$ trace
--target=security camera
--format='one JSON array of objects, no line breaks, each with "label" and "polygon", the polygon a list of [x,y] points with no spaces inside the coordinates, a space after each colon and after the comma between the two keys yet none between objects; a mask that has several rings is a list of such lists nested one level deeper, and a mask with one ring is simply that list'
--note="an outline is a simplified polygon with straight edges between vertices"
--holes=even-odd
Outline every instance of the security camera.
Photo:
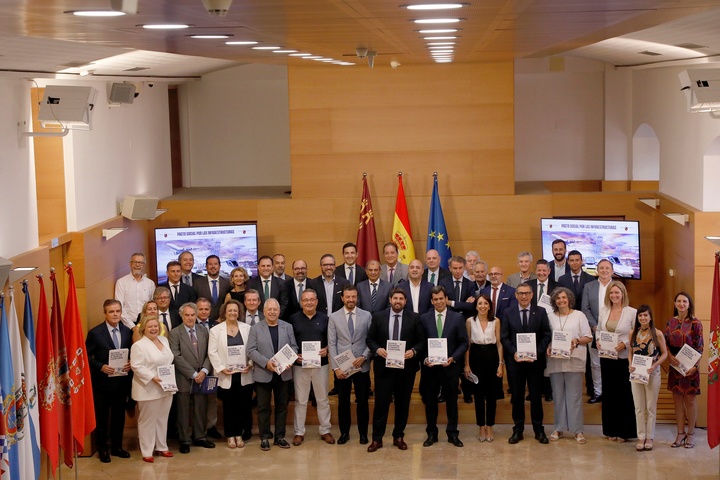
[{"label": "security camera", "polygon": [[233,0],[201,0],[206,9],[209,15],[222,17],[226,16],[231,5]]},{"label": "security camera", "polygon": [[376,55],[376,52],[374,51],[370,51],[367,53],[367,57],[368,63],[369,68],[373,68]]},{"label": "security camera", "polygon": [[153,88],[154,87],[154,83],[149,83],[147,84],[149,88]]},{"label": "security camera", "polygon": [[365,58],[368,54],[368,48],[364,47],[358,47],[356,50],[356,54],[358,58]]}]

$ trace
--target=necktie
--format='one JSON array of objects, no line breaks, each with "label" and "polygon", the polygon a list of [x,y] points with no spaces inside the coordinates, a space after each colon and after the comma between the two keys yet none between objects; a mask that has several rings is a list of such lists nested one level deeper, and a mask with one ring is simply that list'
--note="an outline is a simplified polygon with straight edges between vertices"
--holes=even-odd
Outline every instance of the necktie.
[{"label": "necktie", "polygon": [[256,320],[258,316],[257,313],[250,315],[249,313],[250,321],[251,322],[249,322],[251,326],[258,322]]},{"label": "necktie", "polygon": [[460,281],[455,280],[455,299],[458,303],[459,302],[461,301],[460,294]]},{"label": "necktie", "polygon": [[270,280],[263,280],[264,286],[264,297],[266,301],[269,297],[270,299],[270,289],[269,284]]},{"label": "necktie", "polygon": [[394,274],[395,267],[391,267],[389,270],[388,280],[391,284],[393,282]]},{"label": "necktie", "polygon": [[216,304],[218,300],[218,295],[217,280],[212,280],[212,293],[211,291],[212,299],[212,304]]},{"label": "necktie", "polygon": [[198,325],[202,326],[204,328],[209,331],[209,325],[208,321],[202,321],[198,320]]},{"label": "necktie", "polygon": [[198,342],[197,338],[195,334],[195,329],[190,329],[189,333],[190,335],[190,339],[196,354],[197,357],[199,354],[198,346]]},{"label": "necktie", "polygon": [[375,306],[377,298],[377,283],[373,283],[372,285],[371,300],[371,304],[373,311]]},{"label": "necktie", "polygon": [[522,312],[522,325],[524,330],[527,326],[528,320],[528,311],[527,309],[523,309]]},{"label": "necktie", "polygon": [[174,292],[173,299],[176,300],[177,300],[179,293],[179,284],[175,284],[177,285],[173,285]]},{"label": "necktie", "polygon": [[492,295],[492,301],[494,312],[497,310],[497,301],[496,303],[497,297],[497,293],[498,287],[492,287],[493,292]]},{"label": "necktie", "polygon": [[118,330],[117,328],[113,328],[112,331],[112,338],[115,348],[116,349],[120,349],[120,343],[117,334]]},{"label": "necktie", "polygon": [[577,293],[579,284],[579,275],[573,275],[573,282],[575,293]]},{"label": "necktie", "polygon": [[354,271],[353,267],[347,267],[348,269],[348,281],[352,284],[354,284]]},{"label": "necktie", "polygon": [[298,299],[301,299],[302,294],[304,290],[304,284],[302,283],[301,282],[298,286]]},{"label": "necktie", "polygon": [[165,324],[166,330],[169,334],[170,329],[167,320],[167,313],[162,313],[163,321],[164,326]]},{"label": "necktie", "polygon": [[435,272],[432,272],[431,275],[430,279],[430,283],[434,284],[432,285],[436,285],[435,282]]},{"label": "necktie", "polygon": [[354,313],[350,312],[348,314],[348,327],[351,339],[354,337],[354,331],[353,314]]},{"label": "necktie", "polygon": [[436,327],[437,325],[438,338],[441,338],[442,336],[443,325],[442,324],[442,314],[438,312],[437,316]]},{"label": "necktie", "polygon": [[189,286],[192,286],[192,282],[191,277],[190,275],[184,275],[184,283]]},{"label": "necktie", "polygon": [[541,298],[544,293],[544,283],[540,283],[539,287],[539,291],[538,300]]},{"label": "necktie", "polygon": [[400,335],[399,334],[399,326],[400,328],[399,321],[399,317],[401,317],[398,314],[394,315],[394,329],[393,340],[399,340]]}]

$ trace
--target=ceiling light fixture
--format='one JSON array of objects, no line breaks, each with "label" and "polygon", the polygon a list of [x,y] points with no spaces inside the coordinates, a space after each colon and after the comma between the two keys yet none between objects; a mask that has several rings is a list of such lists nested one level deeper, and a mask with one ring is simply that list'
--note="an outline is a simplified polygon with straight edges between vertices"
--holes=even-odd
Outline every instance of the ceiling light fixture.
[{"label": "ceiling light fixture", "polygon": [[426,19],[417,19],[413,20],[414,23],[421,24],[436,24],[455,23],[459,23],[461,19],[457,18],[430,18]]},{"label": "ceiling light fixture", "polygon": [[419,30],[418,33],[425,34],[430,34],[449,33],[454,33],[458,31],[458,29],[455,29],[449,28],[447,29],[427,29]]},{"label": "ceiling light fixture", "polygon": [[71,14],[76,16],[93,17],[107,17],[122,16],[126,14],[122,11],[104,10],[76,10],[74,11],[67,11],[63,13]]},{"label": "ceiling light fixture", "polygon": [[257,47],[252,47],[252,49],[257,50],[278,50],[282,48],[283,47],[277,46],[255,46]]},{"label": "ceiling light fixture", "polygon": [[286,54],[295,53],[298,51],[296,50],[274,50],[273,53],[281,53]]},{"label": "ceiling light fixture", "polygon": [[292,53],[288,55],[294,57],[307,57],[313,55],[309,53]]},{"label": "ceiling light fixture", "polygon": [[428,42],[427,45],[430,46],[449,46],[454,45],[457,43],[455,42]]},{"label": "ceiling light fixture", "polygon": [[438,63],[451,63],[452,61],[452,59],[450,58],[444,59],[446,58],[442,58],[434,60],[436,61],[434,62]]},{"label": "ceiling light fixture", "polygon": [[344,66],[351,66],[356,65],[356,64],[352,62],[342,61],[344,62],[340,62],[339,65]]},{"label": "ceiling light fixture", "polygon": [[195,35],[190,35],[190,38],[197,39],[224,39],[229,38],[233,35],[225,34],[199,34]]},{"label": "ceiling light fixture", "polygon": [[256,45],[260,42],[254,41],[229,41],[224,43],[227,45]]},{"label": "ceiling light fixture", "polygon": [[454,40],[458,38],[457,36],[433,36],[429,37],[424,37],[424,40],[428,41],[433,40]]},{"label": "ceiling light fixture", "polygon": [[322,58],[324,58],[323,57],[316,55],[312,55],[308,56],[304,56],[300,58],[304,59],[308,59],[315,60]]},{"label": "ceiling light fixture", "polygon": [[147,29],[169,30],[178,29],[182,29],[189,28],[190,25],[184,24],[149,24],[145,25],[142,25],[142,28]]},{"label": "ceiling light fixture", "polygon": [[455,9],[462,8],[466,4],[458,3],[437,3],[433,4],[416,4],[406,5],[405,8],[412,10],[434,10]]}]

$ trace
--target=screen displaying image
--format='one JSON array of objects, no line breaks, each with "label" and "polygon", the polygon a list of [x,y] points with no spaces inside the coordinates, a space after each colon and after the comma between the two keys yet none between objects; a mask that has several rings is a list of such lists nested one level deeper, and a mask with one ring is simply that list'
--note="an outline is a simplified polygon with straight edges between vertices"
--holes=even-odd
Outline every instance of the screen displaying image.
[{"label": "screen displaying image", "polygon": [[158,283],[163,283],[167,281],[166,268],[168,261],[177,260],[180,253],[187,250],[193,253],[195,264],[192,271],[201,275],[206,275],[205,264],[206,258],[211,255],[217,255],[220,259],[220,274],[229,277],[232,270],[236,267],[244,267],[252,277],[257,275],[257,261],[258,257],[257,228],[256,224],[243,224],[239,225],[163,228],[155,230],[155,237]]},{"label": "screen displaying image", "polygon": [[541,219],[541,228],[543,257],[549,261],[553,258],[552,251],[552,242],[557,239],[564,240],[567,246],[567,251],[577,250],[582,253],[584,262],[583,270],[592,275],[597,275],[596,267],[599,260],[606,259],[613,263],[614,273],[617,277],[632,279],[641,279],[639,222],[635,221],[605,220],[592,220],[556,218],[554,219]]}]

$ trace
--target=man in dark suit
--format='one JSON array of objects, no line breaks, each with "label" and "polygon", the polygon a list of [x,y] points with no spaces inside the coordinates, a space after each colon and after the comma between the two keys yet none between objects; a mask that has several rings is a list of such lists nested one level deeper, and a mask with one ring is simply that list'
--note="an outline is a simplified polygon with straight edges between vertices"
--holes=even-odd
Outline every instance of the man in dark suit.
[{"label": "man in dark suit", "polygon": [[282,286],[284,282],[280,279],[273,275],[273,261],[271,257],[266,255],[261,257],[258,262],[258,268],[259,276],[251,278],[247,282],[247,288],[257,290],[260,294],[261,303],[259,309],[263,311],[265,301],[269,298],[275,298],[279,303],[282,313],[287,305],[287,300],[286,293]]},{"label": "man in dark suit", "polygon": [[274,276],[281,280],[281,284],[290,278],[285,274],[286,260],[284,254],[278,253],[272,256],[273,266],[273,276]]},{"label": "man in dark suit", "polygon": [[[372,441],[367,450],[372,453],[383,446],[382,440],[385,433],[389,409],[394,397],[395,410],[393,435],[393,445],[402,450],[407,450],[407,445],[404,440],[404,433],[407,422],[411,397],[417,371],[419,370],[419,359],[423,358],[426,340],[422,325],[417,314],[405,310],[407,300],[405,291],[396,287],[389,293],[390,308],[373,315],[367,338],[367,345],[375,355],[373,362],[375,385],[375,403],[373,413],[373,422]],[[386,368],[387,348],[388,340],[405,341],[404,355],[405,361],[403,368]]]},{"label": "man in dark suit", "polygon": [[245,307],[245,315],[244,319],[239,319],[239,321],[243,321],[249,325],[252,326],[265,320],[264,313],[259,310],[260,300],[260,293],[252,288],[245,291],[244,305]]},{"label": "man in dark suit", "polygon": [[575,309],[580,310],[581,308],[584,285],[597,279],[596,278],[582,270],[583,258],[581,252],[573,250],[568,253],[567,262],[569,268],[567,272],[561,277],[557,283],[558,286],[566,287],[572,291],[575,297]]},{"label": "man in dark suit", "polygon": [[168,288],[171,294],[171,300],[169,309],[172,321],[173,328],[179,325],[182,321],[179,311],[180,306],[190,302],[196,302],[197,296],[192,287],[182,283],[182,274],[181,263],[177,261],[170,261],[167,265],[167,272],[168,282],[158,285]]},{"label": "man in dark suit", "polygon": [[[542,385],[545,352],[551,340],[551,330],[547,314],[545,309],[532,304],[533,291],[531,286],[526,282],[517,287],[515,294],[518,302],[518,307],[509,309],[504,312],[504,317],[501,322],[501,339],[505,355],[505,360],[508,372],[512,372],[511,378],[513,431],[508,443],[515,444],[524,439],[523,435],[525,416],[525,392],[526,384],[529,390],[531,407],[531,419],[536,440],[543,444],[548,444],[548,439],[543,428],[543,412],[541,391]],[[537,359],[533,361],[520,361],[517,352],[517,337],[519,333],[535,333]]]},{"label": "man in dark suit", "polygon": [[364,268],[356,263],[357,253],[357,248],[355,244],[351,242],[343,244],[342,251],[344,262],[342,265],[338,265],[335,270],[335,276],[339,278],[348,280],[351,283],[355,285],[362,281],[367,280],[367,276]]},{"label": "man in dark suit", "polygon": [[379,261],[375,260],[370,260],[366,266],[366,271],[368,279],[357,284],[359,308],[374,313],[388,309],[390,291],[394,288],[392,284],[380,278],[380,274],[381,266]]},{"label": "man in dark suit", "polygon": [[543,259],[539,259],[536,263],[536,277],[538,278],[524,282],[531,287],[533,294],[532,301],[532,305],[535,306],[539,304],[549,306],[549,299],[552,292],[557,285],[553,278],[550,275],[550,270],[549,263]]},{"label": "man in dark suit", "polygon": [[434,286],[423,278],[423,265],[420,260],[416,259],[411,261],[408,267],[408,281],[399,283],[398,287],[405,291],[407,300],[405,308],[407,312],[413,312],[419,315],[424,314],[432,308],[430,291]]},{"label": "man in dark suit", "polygon": [[480,293],[486,294],[491,300],[493,305],[495,318],[502,319],[505,310],[516,304],[515,289],[504,283],[503,269],[500,267],[495,266],[490,269],[489,275],[491,284],[484,288]]},{"label": "man in dark suit", "polygon": [[426,357],[422,369],[422,385],[421,391],[425,405],[428,437],[422,446],[428,447],[438,441],[438,429],[437,425],[438,407],[438,396],[441,388],[445,395],[447,418],[446,432],[448,437],[448,442],[457,447],[462,447],[463,443],[459,439],[458,423],[457,388],[465,353],[468,347],[468,337],[464,318],[459,314],[448,309],[447,304],[448,298],[444,287],[438,286],[431,290],[431,300],[434,308],[420,317],[428,341],[433,338],[447,338],[447,362],[440,365],[433,365],[429,363],[426,350]]},{"label": "man in dark suit", "polygon": [[182,270],[182,283],[192,287],[193,287],[194,282],[203,278],[203,276],[198,274],[193,271],[195,267],[194,255],[189,251],[186,250],[180,253],[178,257],[178,261],[180,262]]},{"label": "man in dark suit", "polygon": [[[217,429],[217,393],[207,394],[207,435],[212,438],[221,440],[222,436]],[[196,303],[198,310],[196,324],[203,327],[208,331],[218,323],[210,318],[212,307],[211,302],[207,299],[201,297],[197,299]]]},{"label": "man in dark suit", "polygon": [[475,300],[476,286],[474,282],[464,277],[466,260],[460,256],[453,256],[449,262],[451,276],[447,277],[441,278],[437,285],[444,287],[449,296],[448,305],[450,309],[461,314],[466,319],[475,314]]},{"label": "man in dark suit", "polygon": [[206,448],[214,448],[215,444],[207,439],[207,395],[193,392],[193,387],[198,388],[210,372],[212,368],[208,354],[209,331],[196,324],[198,310],[195,303],[186,303],[179,308],[182,319],[182,324],[176,327],[170,332],[169,339],[170,348],[174,356],[175,373],[178,390],[174,399],[177,407],[177,428],[179,436],[181,453],[189,453],[191,440],[194,437],[194,444]]},{"label": "man in dark suit", "polygon": [[347,280],[342,278],[335,277],[335,260],[333,254],[325,254],[320,258],[321,275],[315,278],[310,281],[311,288],[316,291],[318,298],[318,305],[317,310],[329,315],[343,307],[342,296],[343,287],[351,283]]},{"label": "man in dark suit", "polygon": [[[132,345],[132,331],[122,323],[122,306],[119,300],[109,299],[103,303],[105,321],[88,332],[86,346],[90,366],[96,421],[95,442],[99,458],[103,463],[109,463],[111,455],[129,459],[130,454],[122,448],[126,401],[130,395],[132,374],[129,359],[129,350]],[[122,368],[123,375],[116,376],[115,370],[109,366],[109,351],[118,349],[128,349],[128,361]],[[110,433],[108,438],[108,428]]]},{"label": "man in dark suit", "polygon": [[473,268],[474,276],[474,280],[476,287],[476,294],[482,291],[482,290],[490,285],[490,281],[487,280],[488,268],[489,268],[486,262],[482,260],[478,260],[475,264]]},{"label": "man in dark suit", "polygon": [[399,253],[397,245],[392,242],[388,242],[383,247],[383,255],[387,263],[381,265],[381,278],[395,286],[407,280],[408,266],[400,262],[398,258]]},{"label": "man in dark suit", "polygon": [[288,279],[283,285],[285,291],[284,296],[288,300],[285,308],[281,313],[280,317],[288,320],[295,314],[303,310],[300,300],[303,291],[308,288],[307,271],[307,263],[303,260],[295,260],[292,264],[293,277]]},{"label": "man in dark suit", "polygon": [[440,279],[451,276],[450,271],[446,268],[440,266],[440,256],[438,250],[431,249],[426,252],[426,268],[424,274],[424,278],[435,286],[437,285]]},{"label": "man in dark suit", "polygon": [[567,246],[565,241],[561,239],[557,239],[552,242],[553,261],[549,262],[550,273],[550,277],[553,281],[558,282],[560,278],[568,272],[566,257]]},{"label": "man in dark suit", "polygon": [[231,287],[229,279],[220,276],[220,258],[216,255],[211,255],[206,258],[206,265],[207,277],[193,281],[193,285],[197,298],[201,297],[209,299],[212,304],[212,312],[210,318],[214,320],[218,319],[220,306],[224,303],[225,296]]}]

